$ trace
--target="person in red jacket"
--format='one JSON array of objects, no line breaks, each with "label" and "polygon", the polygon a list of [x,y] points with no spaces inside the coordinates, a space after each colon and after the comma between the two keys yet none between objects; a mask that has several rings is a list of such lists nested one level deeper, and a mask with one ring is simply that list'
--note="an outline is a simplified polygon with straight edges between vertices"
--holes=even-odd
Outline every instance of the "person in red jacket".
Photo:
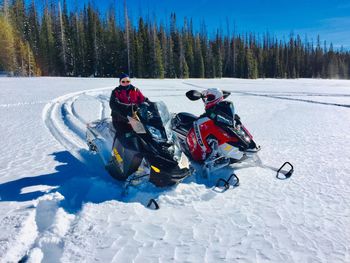
[{"label": "person in red jacket", "polygon": [[132,131],[132,128],[128,121],[127,116],[132,117],[134,112],[138,109],[139,105],[149,100],[145,97],[139,89],[132,85],[128,74],[122,73],[119,78],[119,86],[114,89],[111,94],[109,104],[111,109],[111,113],[113,125],[116,131],[116,136],[120,136]]}]

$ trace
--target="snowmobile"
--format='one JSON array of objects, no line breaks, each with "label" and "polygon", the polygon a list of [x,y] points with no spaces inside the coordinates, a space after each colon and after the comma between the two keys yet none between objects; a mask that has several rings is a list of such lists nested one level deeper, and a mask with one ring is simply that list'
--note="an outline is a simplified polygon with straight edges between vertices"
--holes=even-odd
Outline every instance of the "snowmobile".
[{"label": "snowmobile", "polygon": [[186,93],[186,97],[193,101],[202,99],[206,106],[206,112],[199,117],[189,113],[183,112],[176,114],[171,121],[173,131],[178,139],[182,151],[192,160],[200,164],[202,168],[202,175],[207,178],[212,171],[228,166],[233,163],[241,162],[258,152],[260,148],[255,142],[252,135],[242,123],[239,116],[235,112],[233,102],[225,100],[230,94],[230,92],[213,89],[209,89],[202,92],[191,90]]},{"label": "snowmobile", "polygon": [[171,186],[180,182],[190,174],[188,158],[177,146],[175,142],[176,138],[170,127],[171,122],[171,118],[166,106],[163,102],[148,102],[140,105],[139,109],[133,113],[133,117],[127,116],[133,131],[122,136],[115,136],[115,132],[110,118],[99,120],[88,124],[86,133],[87,143],[90,150],[99,154],[107,170],[111,176],[118,180],[124,181],[137,180],[143,177],[147,177],[151,183],[159,187]]}]

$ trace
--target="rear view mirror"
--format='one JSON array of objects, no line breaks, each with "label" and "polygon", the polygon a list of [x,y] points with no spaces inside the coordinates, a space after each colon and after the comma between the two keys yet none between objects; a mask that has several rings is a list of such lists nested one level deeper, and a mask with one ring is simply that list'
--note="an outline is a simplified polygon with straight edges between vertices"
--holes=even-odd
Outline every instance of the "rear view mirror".
[{"label": "rear view mirror", "polygon": [[226,99],[229,95],[230,97],[231,92],[222,90],[224,99]]},{"label": "rear view mirror", "polygon": [[187,92],[186,93],[186,97],[191,100],[193,101],[198,100],[202,98],[202,93],[196,90],[191,90]]}]

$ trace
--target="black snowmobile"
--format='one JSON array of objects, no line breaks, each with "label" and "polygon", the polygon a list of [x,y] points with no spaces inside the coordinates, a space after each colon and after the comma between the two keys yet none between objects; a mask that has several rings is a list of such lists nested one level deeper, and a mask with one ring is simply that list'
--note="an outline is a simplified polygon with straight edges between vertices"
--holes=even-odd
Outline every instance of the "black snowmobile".
[{"label": "black snowmobile", "polygon": [[171,186],[181,181],[190,174],[189,163],[187,158],[176,145],[175,141],[175,137],[170,127],[171,118],[166,106],[163,102],[148,102],[141,105],[139,109],[128,119],[133,131],[113,140],[114,136],[114,130],[110,118],[101,120],[88,124],[87,131],[87,144],[91,150],[99,153],[109,174],[116,179],[124,181],[131,178],[137,178],[149,176],[149,181],[159,187]]}]

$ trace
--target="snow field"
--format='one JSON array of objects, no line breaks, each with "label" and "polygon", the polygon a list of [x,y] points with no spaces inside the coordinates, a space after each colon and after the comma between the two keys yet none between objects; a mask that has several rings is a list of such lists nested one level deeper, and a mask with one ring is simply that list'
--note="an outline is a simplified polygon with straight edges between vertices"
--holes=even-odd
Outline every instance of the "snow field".
[{"label": "snow field", "polygon": [[[197,262],[350,262],[349,241],[350,206],[348,181],[350,176],[350,82],[332,80],[244,80],[232,79],[210,80],[133,80],[151,100],[164,100],[171,112],[187,111],[198,115],[204,110],[200,102],[191,102],[184,97],[186,90],[216,87],[231,91],[236,110],[262,149],[259,155],[265,165],[278,168],[284,161],[290,161],[295,166],[295,173],[289,180],[279,181],[272,170],[255,167],[246,168],[237,165],[235,173],[240,177],[240,186],[222,193],[213,188],[217,178],[229,176],[224,171],[216,174],[209,180],[193,177],[174,187],[167,189],[158,189],[150,185],[139,188],[131,187],[126,195],[121,184],[108,177],[95,156],[88,153],[84,140],[86,123],[109,115],[108,99],[115,80],[52,78],[17,79],[0,79],[0,118],[3,150],[0,154],[0,262],[16,262],[24,257],[28,262]],[[156,211],[145,208],[149,198],[156,198],[161,208]]]}]

